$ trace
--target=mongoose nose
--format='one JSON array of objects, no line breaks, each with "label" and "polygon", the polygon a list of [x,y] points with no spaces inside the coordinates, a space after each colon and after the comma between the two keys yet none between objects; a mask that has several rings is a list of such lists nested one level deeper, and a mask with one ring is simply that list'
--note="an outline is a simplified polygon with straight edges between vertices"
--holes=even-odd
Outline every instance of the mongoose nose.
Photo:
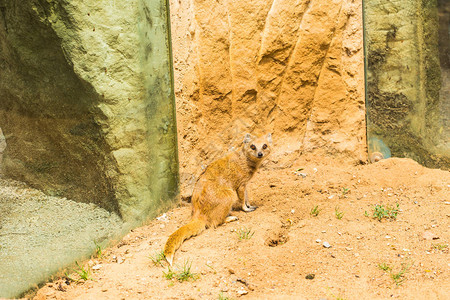
[{"label": "mongoose nose", "polygon": [[262,152],[258,152],[258,157],[262,157],[263,155],[263,153]]}]

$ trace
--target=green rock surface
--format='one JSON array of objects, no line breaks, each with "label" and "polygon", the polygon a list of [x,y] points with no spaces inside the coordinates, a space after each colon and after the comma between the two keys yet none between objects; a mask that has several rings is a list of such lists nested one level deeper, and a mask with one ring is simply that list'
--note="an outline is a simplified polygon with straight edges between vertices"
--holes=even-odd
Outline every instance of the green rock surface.
[{"label": "green rock surface", "polygon": [[178,161],[168,5],[166,1],[152,0],[115,1],[109,0],[70,1],[36,0],[26,1],[0,0],[0,175],[0,244],[0,297],[17,296],[33,285],[42,282],[51,274],[73,262],[92,253],[95,242],[104,243],[164,211],[173,204],[178,195]]},{"label": "green rock surface", "polygon": [[3,173],[8,177],[26,182],[50,195],[63,196],[76,201],[95,204],[120,215],[127,223],[138,223],[154,215],[178,194],[178,163],[176,147],[176,129],[167,5],[164,1],[137,0],[124,2],[116,1],[55,1],[2,1],[0,19],[0,122],[7,144],[3,157]]}]

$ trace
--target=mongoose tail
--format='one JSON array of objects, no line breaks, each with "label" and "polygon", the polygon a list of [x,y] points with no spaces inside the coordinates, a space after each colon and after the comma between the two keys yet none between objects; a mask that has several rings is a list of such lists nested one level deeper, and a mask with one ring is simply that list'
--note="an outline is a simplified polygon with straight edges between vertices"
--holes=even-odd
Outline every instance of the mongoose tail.
[{"label": "mongoose tail", "polygon": [[175,252],[181,245],[184,241],[190,238],[199,234],[206,229],[206,222],[202,220],[198,219],[192,219],[189,223],[181,227],[172,234],[170,236],[167,241],[165,245],[164,252],[165,257],[170,266],[172,265]]}]

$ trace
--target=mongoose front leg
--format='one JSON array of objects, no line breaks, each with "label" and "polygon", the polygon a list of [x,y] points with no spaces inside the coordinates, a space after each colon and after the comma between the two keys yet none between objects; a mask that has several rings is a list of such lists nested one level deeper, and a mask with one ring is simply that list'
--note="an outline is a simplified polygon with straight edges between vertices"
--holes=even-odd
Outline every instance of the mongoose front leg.
[{"label": "mongoose front leg", "polygon": [[245,185],[241,185],[238,189],[238,196],[241,202],[241,206],[243,211],[248,212],[254,211],[257,207],[255,206],[250,206],[248,203],[248,197],[246,187]]}]

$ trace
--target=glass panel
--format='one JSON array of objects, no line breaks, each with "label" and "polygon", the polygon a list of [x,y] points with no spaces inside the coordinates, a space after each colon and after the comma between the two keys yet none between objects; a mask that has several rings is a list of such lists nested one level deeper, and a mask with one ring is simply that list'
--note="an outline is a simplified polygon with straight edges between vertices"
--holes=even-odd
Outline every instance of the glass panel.
[{"label": "glass panel", "polygon": [[367,131],[369,154],[372,159],[381,156],[409,157],[428,167],[450,168],[449,119],[449,87],[450,83],[448,58],[449,54],[449,2],[445,0],[403,0],[399,1],[365,0],[364,5],[364,30],[365,36]]},{"label": "glass panel", "polygon": [[74,263],[93,254],[97,246],[104,246],[136,226],[167,209],[178,196],[178,166],[176,128],[168,4],[166,0],[96,1],[28,1],[0,0],[0,297],[16,297],[62,268]]}]

